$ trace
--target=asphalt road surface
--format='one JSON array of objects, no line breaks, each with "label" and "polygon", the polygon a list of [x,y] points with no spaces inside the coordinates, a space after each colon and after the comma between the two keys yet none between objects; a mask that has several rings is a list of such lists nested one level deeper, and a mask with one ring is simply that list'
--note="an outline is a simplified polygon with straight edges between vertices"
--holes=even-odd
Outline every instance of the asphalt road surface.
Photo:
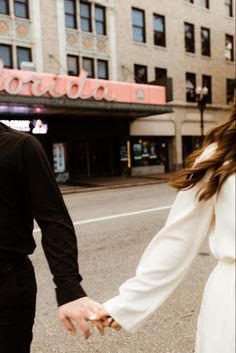
[{"label": "asphalt road surface", "polygon": [[[65,196],[65,200],[76,229],[79,249],[79,257],[80,271],[84,279],[83,285],[89,296],[98,301],[102,302],[118,293],[118,288],[124,281],[133,275],[140,258],[147,244],[164,224],[176,194],[166,183],[155,185],[79,193]],[[36,270],[38,285],[37,313],[32,348],[32,353],[77,353],[81,352],[90,353],[193,353],[196,325],[203,287],[210,272],[214,266],[215,262],[208,250],[207,243],[203,246],[186,278],[173,294],[135,333],[131,334],[122,329],[119,333],[106,329],[106,337],[100,337],[96,331],[86,342],[80,332],[76,337],[71,337],[58,320],[54,289],[54,285],[40,243],[40,234],[36,224],[35,237],[38,246],[32,258]]]}]

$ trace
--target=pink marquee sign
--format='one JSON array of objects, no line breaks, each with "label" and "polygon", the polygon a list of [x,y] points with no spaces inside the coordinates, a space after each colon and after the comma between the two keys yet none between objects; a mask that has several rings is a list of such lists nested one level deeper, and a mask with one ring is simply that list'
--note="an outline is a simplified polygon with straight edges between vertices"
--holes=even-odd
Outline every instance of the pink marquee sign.
[{"label": "pink marquee sign", "polygon": [[4,92],[10,95],[18,95],[40,97],[46,96],[55,98],[66,97],[73,100],[80,99],[84,100],[89,99],[110,101],[130,103],[155,104],[166,104],[165,93],[165,88],[160,86],[156,86],[128,83],[87,78],[87,71],[81,70],[78,77],[57,75],[27,71],[9,69],[5,69],[2,61],[0,58],[0,93]]}]

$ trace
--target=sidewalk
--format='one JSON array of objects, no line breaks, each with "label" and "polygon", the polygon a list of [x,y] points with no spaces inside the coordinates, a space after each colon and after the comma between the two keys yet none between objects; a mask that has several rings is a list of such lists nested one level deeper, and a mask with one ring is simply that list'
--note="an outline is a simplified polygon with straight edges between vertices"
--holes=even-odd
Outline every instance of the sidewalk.
[{"label": "sidewalk", "polygon": [[131,177],[107,177],[91,178],[79,179],[78,184],[74,185],[69,185],[63,184],[59,185],[62,194],[68,194],[80,192],[88,192],[109,189],[114,189],[119,188],[139,186],[156,184],[166,182],[168,182],[171,177],[174,176],[175,172],[168,172],[170,173],[158,174],[154,174],[142,176]]}]

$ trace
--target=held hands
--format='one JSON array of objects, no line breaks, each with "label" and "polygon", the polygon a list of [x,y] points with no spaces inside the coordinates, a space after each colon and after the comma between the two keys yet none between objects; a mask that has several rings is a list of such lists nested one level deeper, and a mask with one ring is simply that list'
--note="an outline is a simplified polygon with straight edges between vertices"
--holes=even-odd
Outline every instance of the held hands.
[{"label": "held hands", "polygon": [[110,327],[116,330],[120,330],[121,326],[111,318],[105,309],[104,306],[98,303],[87,297],[84,297],[67,303],[63,305],[58,308],[58,314],[59,318],[72,335],[76,335],[76,326],[77,324],[84,335],[85,339],[88,339],[91,333],[88,323],[88,321],[91,321],[94,327],[99,331],[100,335],[104,336],[104,328]]},{"label": "held hands", "polygon": [[121,325],[110,317],[109,313],[108,313],[103,305],[101,305],[102,307],[103,308],[99,309],[95,315],[91,315],[89,318],[90,322],[91,320],[93,324],[98,330],[97,324],[100,323],[98,324],[102,323],[104,329],[105,328],[110,327],[118,331],[122,328]]}]

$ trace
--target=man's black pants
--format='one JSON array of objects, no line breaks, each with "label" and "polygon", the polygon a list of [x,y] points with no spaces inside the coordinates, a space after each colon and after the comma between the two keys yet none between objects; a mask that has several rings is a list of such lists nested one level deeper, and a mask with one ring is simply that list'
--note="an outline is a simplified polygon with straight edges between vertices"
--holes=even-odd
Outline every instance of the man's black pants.
[{"label": "man's black pants", "polygon": [[29,353],[32,339],[32,330],[35,314],[36,292],[36,281],[33,267],[30,260],[26,257],[23,257],[13,261],[0,267],[0,353]]}]

